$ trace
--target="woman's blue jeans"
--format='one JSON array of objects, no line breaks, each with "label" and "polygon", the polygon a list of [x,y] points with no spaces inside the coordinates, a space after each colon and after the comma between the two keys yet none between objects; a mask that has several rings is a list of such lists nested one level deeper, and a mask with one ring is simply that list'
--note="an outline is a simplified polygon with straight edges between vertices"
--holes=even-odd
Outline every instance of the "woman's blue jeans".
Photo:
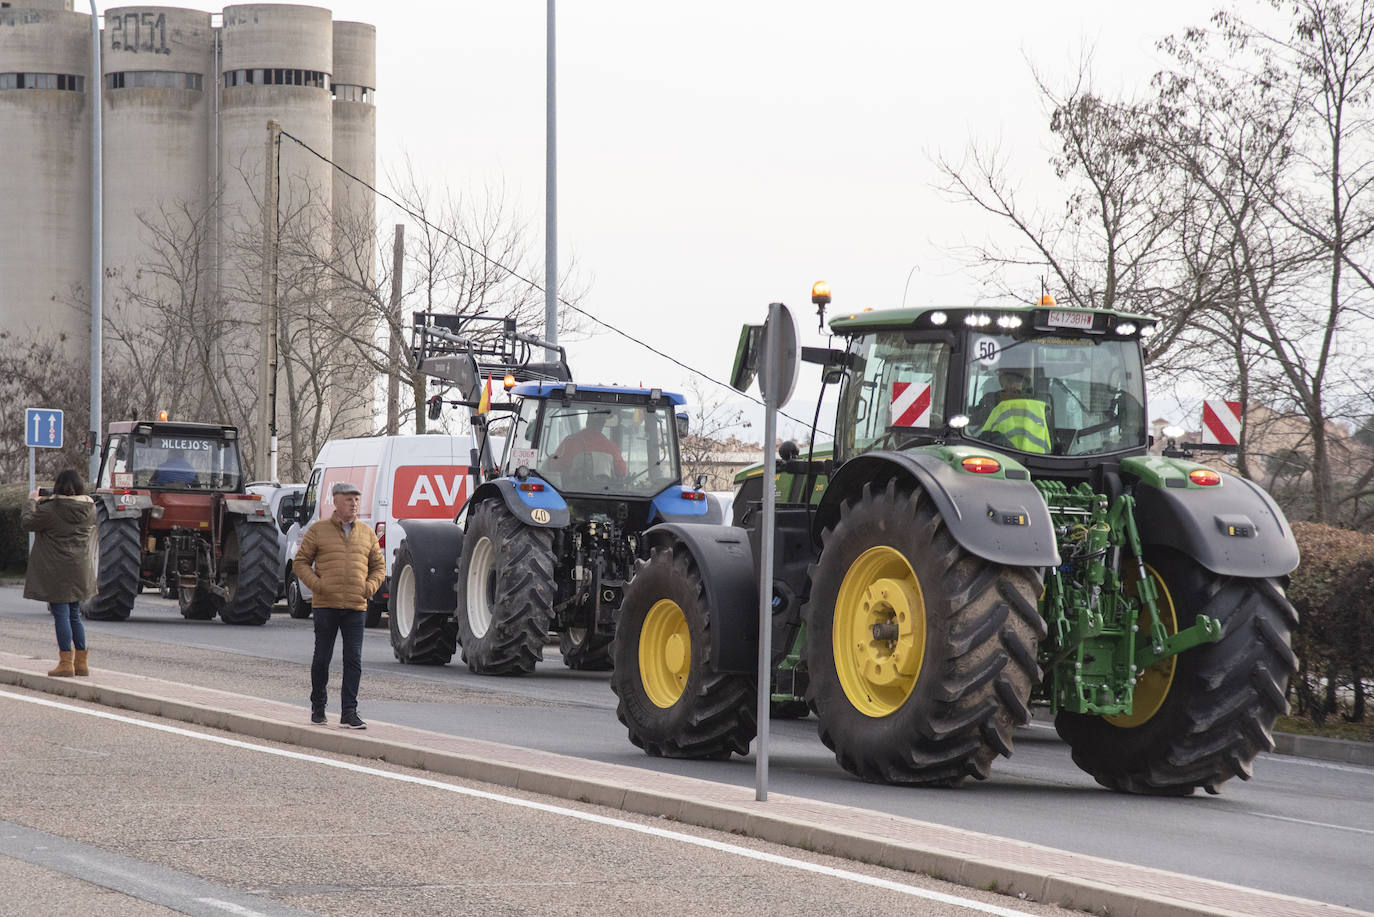
[{"label": "woman's blue jeans", "polygon": [[48,608],[54,619],[57,641],[61,652],[72,651],[73,647],[78,650],[86,650],[86,638],[78,602],[70,603],[49,603]]}]

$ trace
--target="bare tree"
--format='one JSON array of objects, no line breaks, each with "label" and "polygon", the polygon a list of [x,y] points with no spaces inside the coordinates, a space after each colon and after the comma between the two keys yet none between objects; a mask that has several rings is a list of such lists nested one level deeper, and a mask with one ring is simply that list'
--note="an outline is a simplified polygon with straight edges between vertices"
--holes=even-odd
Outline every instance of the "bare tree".
[{"label": "bare tree", "polygon": [[706,475],[706,490],[731,490],[734,482],[724,471],[723,455],[744,450],[745,446],[736,437],[750,425],[744,418],[744,410],[730,404],[725,395],[718,392],[710,392],[702,381],[694,378],[689,385],[691,412],[688,435],[681,438],[679,446],[683,481],[691,485],[699,475]]},{"label": "bare tree", "polygon": [[[420,310],[463,316],[513,317],[524,332],[542,334],[544,293],[530,278],[540,273],[530,228],[515,214],[501,187],[466,198],[446,188],[436,192],[423,184],[407,160],[404,171],[390,177],[406,228],[402,312],[395,316],[390,305],[391,265],[389,237],[359,223],[341,234],[351,240],[384,238],[380,254],[374,244],[366,254],[382,267],[375,275],[359,270],[364,247],[355,241],[336,243],[334,256],[321,258],[304,240],[297,240],[292,255],[303,262],[313,260],[309,270],[333,304],[331,334],[350,345],[367,370],[380,378],[392,370],[391,335],[410,341],[410,314]],[[408,348],[403,348],[399,370],[403,386],[412,394],[400,412],[402,420],[413,418],[417,432],[425,432],[429,380],[419,370]],[[584,296],[575,259],[570,258],[561,273],[559,299],[575,306]],[[560,310],[558,333],[561,342],[580,332],[579,313],[566,307]]]}]

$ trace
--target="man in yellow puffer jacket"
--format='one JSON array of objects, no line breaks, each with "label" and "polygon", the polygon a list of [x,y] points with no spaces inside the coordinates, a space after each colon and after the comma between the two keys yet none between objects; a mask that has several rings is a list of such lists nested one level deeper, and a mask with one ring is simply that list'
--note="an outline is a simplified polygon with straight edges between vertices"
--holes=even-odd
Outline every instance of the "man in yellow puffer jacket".
[{"label": "man in yellow puffer jacket", "polygon": [[366,729],[366,725],[357,714],[357,694],[360,683],[362,647],[367,601],[381,586],[385,576],[385,563],[374,529],[357,519],[361,504],[361,491],[355,484],[340,482],[332,487],[334,511],[331,517],[312,524],[304,535],[292,564],[295,575],[313,594],[315,645],[311,669],[311,690],[312,723],[323,725],[326,721],[327,685],[336,636],[343,634],[343,670],[340,725],[345,728]]}]

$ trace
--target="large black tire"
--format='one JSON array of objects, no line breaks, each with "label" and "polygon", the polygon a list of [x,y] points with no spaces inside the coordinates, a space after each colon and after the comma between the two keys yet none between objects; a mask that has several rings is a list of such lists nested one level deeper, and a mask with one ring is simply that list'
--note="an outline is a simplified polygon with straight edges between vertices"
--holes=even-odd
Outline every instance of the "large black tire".
[{"label": "large black tire", "polygon": [[219,617],[225,623],[237,625],[261,625],[270,620],[277,589],[277,533],[275,527],[269,524],[251,522],[242,517],[231,517],[232,541],[226,544],[222,559],[221,571],[228,596],[219,610]]},{"label": "large black tire", "polygon": [[1298,664],[1289,642],[1298,618],[1279,581],[1218,576],[1176,551],[1160,549],[1147,553],[1147,572],[1156,577],[1160,614],[1169,633],[1190,626],[1199,614],[1220,619],[1224,634],[1219,642],[1201,644],[1146,671],[1136,687],[1135,710],[1128,716],[1111,718],[1060,712],[1055,727],[1070,746],[1074,762],[1104,787],[1128,793],[1176,796],[1191,795],[1198,786],[1214,793],[1231,777],[1250,778],[1252,762],[1259,752],[1273,750],[1272,729],[1278,716],[1287,712],[1286,687]]},{"label": "large black tire", "polygon": [[369,599],[366,605],[365,616],[365,628],[376,628],[381,626],[382,615],[387,611],[388,600]]},{"label": "large black tire", "polygon": [[560,649],[565,664],[569,669],[585,671],[607,671],[612,669],[613,665],[611,654],[613,635],[597,633],[585,626],[575,626],[567,629],[560,633]]},{"label": "large black tire", "polygon": [[655,757],[726,759],[732,754],[746,755],[757,732],[755,679],[747,675],[713,673],[710,652],[711,609],[702,582],[702,574],[686,549],[681,546],[657,549],[625,589],[612,649],[614,668],[610,684],[618,699],[617,716],[627,728],[631,742]]},{"label": "large black tire", "polygon": [[188,620],[212,620],[220,610],[223,604],[223,599],[211,592],[204,585],[198,585],[194,587],[178,587],[178,602],[180,611],[183,617]]},{"label": "large black tire", "polygon": [[309,618],[312,613],[312,605],[311,600],[305,598],[301,590],[301,584],[292,570],[286,574],[286,602],[289,615],[294,619],[302,619]]},{"label": "large black tire", "polygon": [[539,660],[553,616],[553,598],[555,591],[552,531],[523,524],[497,499],[488,499],[473,509],[469,519],[460,562],[457,611],[463,659],[473,673],[489,675],[529,674]]},{"label": "large black tire", "polygon": [[97,500],[98,538],[99,555],[96,596],[81,603],[82,615],[90,620],[111,621],[126,621],[131,613],[139,587],[141,562],[140,543],[140,520],[136,518],[110,518],[102,501]]},{"label": "large black tire", "polygon": [[890,481],[881,493],[868,486],[842,504],[838,522],[824,532],[821,559],[811,570],[812,590],[805,611],[807,630],[808,701],[819,717],[819,735],[844,769],[866,781],[896,784],[955,786],[968,777],[987,778],[993,757],[1012,753],[1012,729],[1029,721],[1029,694],[1042,675],[1036,660],[1037,644],[1047,631],[1036,604],[1043,585],[1040,569],[1002,566],[977,557],[956,542],[930,497],[917,485]]},{"label": "large black tire", "polygon": [[458,648],[458,624],[449,614],[419,614],[416,605],[416,575],[411,552],[407,543],[403,541],[394,560],[388,612],[390,636],[395,658],[403,664],[442,665],[449,663]]}]

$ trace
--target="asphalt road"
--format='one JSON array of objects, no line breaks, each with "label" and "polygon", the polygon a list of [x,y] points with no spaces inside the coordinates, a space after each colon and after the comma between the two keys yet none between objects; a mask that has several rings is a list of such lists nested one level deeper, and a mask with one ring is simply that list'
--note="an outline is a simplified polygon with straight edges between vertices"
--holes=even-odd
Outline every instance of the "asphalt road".
[{"label": "asphalt road", "polygon": [[[865,808],[1044,845],[1352,907],[1367,908],[1374,899],[1374,769],[1275,755],[1260,756],[1253,781],[1229,781],[1222,795],[1167,800],[1130,797],[1104,791],[1074,766],[1049,724],[1040,722],[1018,732],[1014,757],[996,762],[992,779],[950,791],[869,786],[846,775],[816,738],[813,720],[773,722],[769,786],[773,791]],[[394,661],[386,630],[375,630],[365,638],[362,716],[448,733],[748,786],[756,779],[753,757],[725,762],[685,762],[649,758],[629,744],[616,716],[606,674],[568,672],[554,650],[531,678],[497,679],[472,676],[460,662],[436,668],[402,666]],[[298,704],[306,718],[311,625],[279,614],[261,628],[235,628],[216,622],[184,622],[171,603],[144,594],[129,622],[90,622],[93,665],[186,681]],[[39,604],[22,601],[16,588],[0,589],[0,611],[6,650],[41,656],[53,652],[49,617]],[[337,713],[337,670],[331,707]]]},{"label": "asphalt road", "polygon": [[92,914],[137,917],[179,913],[212,917],[297,917],[301,915],[658,915],[664,913],[740,915],[921,913],[941,917],[1048,917],[1062,910],[723,834],[398,768],[194,729],[23,690],[0,689],[0,721],[4,723],[6,788],[0,795],[0,913]]}]

